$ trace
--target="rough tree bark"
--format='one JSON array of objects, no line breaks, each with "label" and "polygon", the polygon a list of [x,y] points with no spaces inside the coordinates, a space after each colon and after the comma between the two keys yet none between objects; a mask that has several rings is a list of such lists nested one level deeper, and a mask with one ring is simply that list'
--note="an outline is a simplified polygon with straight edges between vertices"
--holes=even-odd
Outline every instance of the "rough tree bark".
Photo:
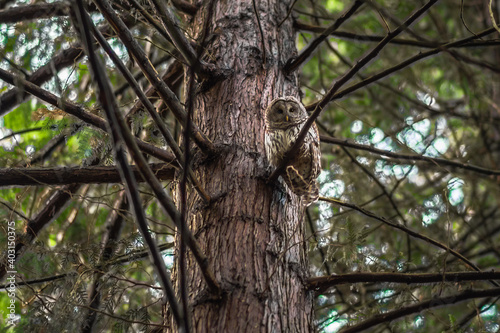
[{"label": "rough tree bark", "polygon": [[264,151],[264,111],[271,99],[285,95],[299,96],[298,81],[296,74],[285,75],[282,70],[285,63],[296,53],[295,36],[290,17],[280,26],[286,16],[293,1],[267,1],[255,0],[258,18],[252,0],[235,1],[205,1],[193,20],[193,36],[207,41],[205,59],[220,68],[232,70],[230,76],[205,90],[198,90],[194,98],[194,121],[222,152],[218,157],[204,160],[199,153],[194,156],[193,169],[206,190],[215,199],[209,206],[204,205],[195,192],[189,193],[189,226],[211,261],[210,265],[225,292],[221,301],[213,301],[194,259],[189,255],[187,270],[193,332],[313,332],[312,315],[312,294],[303,287],[308,274],[308,264],[304,242],[303,210],[295,196],[282,187],[265,183],[270,170]]}]

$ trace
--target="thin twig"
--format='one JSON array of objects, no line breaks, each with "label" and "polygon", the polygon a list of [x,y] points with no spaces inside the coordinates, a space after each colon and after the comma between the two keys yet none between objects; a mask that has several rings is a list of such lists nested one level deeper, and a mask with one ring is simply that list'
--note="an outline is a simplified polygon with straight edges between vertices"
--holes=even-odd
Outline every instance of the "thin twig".
[{"label": "thin twig", "polygon": [[441,332],[450,333],[462,332],[466,330],[464,330],[464,326],[471,320],[475,317],[478,317],[480,314],[490,310],[494,306],[496,309],[496,304],[500,299],[500,297],[495,298],[497,299],[489,298],[485,299],[474,308],[455,325],[452,323],[444,330]]},{"label": "thin twig", "polygon": [[287,19],[290,15],[293,9],[293,8],[297,2],[299,0],[294,0],[294,1],[291,5],[286,15],[283,19],[278,25],[277,27],[280,28],[281,26]]},{"label": "thin twig", "polygon": [[5,136],[1,138],[0,137],[0,141],[7,139],[14,136],[19,135],[26,133],[43,130],[45,128],[41,127],[36,127],[34,128],[21,130],[16,132],[14,132]]},{"label": "thin twig", "polygon": [[459,15],[462,22],[464,26],[471,34],[475,35],[475,33],[470,29],[465,21],[463,13],[464,13],[464,0],[461,0],[460,7],[460,15]]},{"label": "thin twig", "polygon": [[493,9],[493,0],[489,0],[488,9],[493,26],[500,34],[500,27],[497,23],[495,17],[495,15]]},{"label": "thin twig", "polygon": [[[371,42],[379,42],[384,39],[384,36],[372,35],[362,35],[345,31],[334,31],[330,36],[342,39],[351,39],[358,42],[362,41]],[[449,42],[442,43],[438,42],[428,42],[416,40],[395,38],[389,42],[392,44],[403,45],[425,48],[434,48],[451,43]],[[294,21],[294,27],[299,30],[320,33],[324,31],[325,27],[305,23],[299,20]],[[500,41],[496,40],[486,40],[467,44],[457,45],[456,48],[465,48],[491,46],[496,46],[500,45]]]}]

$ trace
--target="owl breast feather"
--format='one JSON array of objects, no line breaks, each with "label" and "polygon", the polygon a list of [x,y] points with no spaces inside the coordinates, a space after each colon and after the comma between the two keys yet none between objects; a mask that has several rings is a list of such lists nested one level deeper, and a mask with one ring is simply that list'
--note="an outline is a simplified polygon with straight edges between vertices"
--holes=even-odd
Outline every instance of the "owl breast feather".
[{"label": "owl breast feather", "polygon": [[278,167],[281,163],[286,153],[291,147],[294,143],[295,139],[298,135],[303,125],[298,125],[296,126],[292,126],[284,130],[278,129],[272,129],[266,132],[265,141],[266,139],[265,149],[266,147],[266,153],[269,161],[273,166]]}]

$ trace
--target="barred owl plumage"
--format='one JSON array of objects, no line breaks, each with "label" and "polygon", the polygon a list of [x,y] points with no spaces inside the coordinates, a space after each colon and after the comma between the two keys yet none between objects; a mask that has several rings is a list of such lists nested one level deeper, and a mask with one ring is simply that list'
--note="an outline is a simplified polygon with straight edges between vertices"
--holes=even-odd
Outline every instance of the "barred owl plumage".
[{"label": "barred owl plumage", "polygon": [[[287,151],[291,148],[308,117],[307,111],[301,102],[294,97],[290,96],[276,98],[270,103],[266,110],[266,119],[265,146],[267,157],[272,166],[278,167],[283,159]],[[292,192],[301,197],[305,205],[309,205],[318,199],[319,193],[316,180],[321,168],[320,161],[319,136],[317,128],[314,123],[309,130],[299,150],[282,175],[285,182]]]}]

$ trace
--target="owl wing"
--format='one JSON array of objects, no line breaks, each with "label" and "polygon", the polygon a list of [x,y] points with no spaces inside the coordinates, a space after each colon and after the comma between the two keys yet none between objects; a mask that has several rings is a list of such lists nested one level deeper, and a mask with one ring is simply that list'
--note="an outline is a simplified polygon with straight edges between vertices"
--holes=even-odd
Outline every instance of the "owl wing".
[{"label": "owl wing", "polygon": [[309,141],[309,148],[311,155],[311,173],[314,179],[317,178],[321,170],[321,157],[320,144],[319,133],[316,124],[313,124],[309,130],[308,134],[312,138]]},{"label": "owl wing", "polygon": [[[309,130],[307,135],[294,161],[287,167],[283,176],[287,184],[294,193],[303,198],[303,203],[307,206],[318,200],[319,195],[319,191],[316,180],[321,168],[320,161],[319,134],[316,125],[313,125]],[[295,132],[291,137],[295,138],[296,134]],[[297,134],[301,130],[298,127]]]},{"label": "owl wing", "polygon": [[313,124],[309,130],[308,134],[307,147],[308,153],[310,157],[310,173],[308,179],[308,188],[307,192],[303,197],[304,204],[308,206],[312,203],[317,201],[319,197],[319,189],[317,183],[317,178],[321,170],[321,153],[320,148],[319,133],[316,124]]}]

